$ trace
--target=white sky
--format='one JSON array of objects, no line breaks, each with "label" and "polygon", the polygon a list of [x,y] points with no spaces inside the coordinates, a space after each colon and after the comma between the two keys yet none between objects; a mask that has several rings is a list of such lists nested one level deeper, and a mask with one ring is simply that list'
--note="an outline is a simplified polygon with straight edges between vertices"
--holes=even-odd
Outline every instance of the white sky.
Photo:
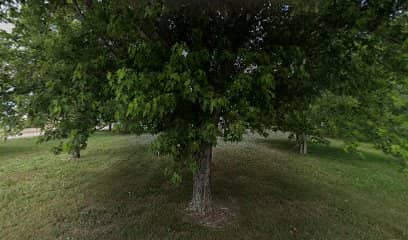
[{"label": "white sky", "polygon": [[0,22],[0,30],[4,30],[8,32],[12,32],[11,31],[13,27],[13,25],[8,23],[4,23]]}]

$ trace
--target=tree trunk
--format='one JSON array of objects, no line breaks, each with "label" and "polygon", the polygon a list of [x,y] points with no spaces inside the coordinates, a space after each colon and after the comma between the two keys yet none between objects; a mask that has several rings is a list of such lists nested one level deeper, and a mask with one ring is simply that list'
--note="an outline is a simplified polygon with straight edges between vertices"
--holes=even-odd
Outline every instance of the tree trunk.
[{"label": "tree trunk", "polygon": [[195,156],[196,158],[197,168],[194,173],[193,178],[193,190],[192,199],[190,203],[189,209],[202,215],[205,215],[212,210],[212,200],[210,184],[211,176],[212,147],[213,146],[204,146],[200,152]]},{"label": "tree trunk", "polygon": [[72,158],[76,159],[80,159],[80,149],[75,149],[72,153]]},{"label": "tree trunk", "polygon": [[108,126],[108,130],[111,131],[112,131],[112,124],[111,122]]},{"label": "tree trunk", "polygon": [[301,134],[298,139],[299,149],[299,153],[303,155],[307,154],[307,144],[308,136],[305,134]]}]

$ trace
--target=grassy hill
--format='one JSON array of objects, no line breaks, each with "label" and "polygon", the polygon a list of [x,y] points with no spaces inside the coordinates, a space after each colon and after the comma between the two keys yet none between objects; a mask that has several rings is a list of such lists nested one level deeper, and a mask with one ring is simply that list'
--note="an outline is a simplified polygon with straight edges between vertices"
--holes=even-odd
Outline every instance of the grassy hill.
[{"label": "grassy hill", "polygon": [[309,155],[303,156],[296,154],[290,142],[282,135],[273,135],[267,139],[248,135],[242,143],[221,143],[214,151],[213,194],[217,201],[230,207],[236,215],[225,227],[211,228],[198,225],[186,219],[184,210],[191,195],[191,177],[186,177],[180,186],[170,185],[164,175],[164,169],[169,163],[165,157],[158,157],[149,151],[150,136],[111,135],[104,133],[91,138],[88,148],[80,161],[71,161],[67,155],[54,156],[50,150],[54,143],[38,145],[35,139],[20,139],[0,143],[0,239],[65,239],[263,239],[408,239],[408,177],[401,172],[401,163],[365,146],[365,158],[342,152],[340,142],[333,142],[331,146],[311,146]]}]

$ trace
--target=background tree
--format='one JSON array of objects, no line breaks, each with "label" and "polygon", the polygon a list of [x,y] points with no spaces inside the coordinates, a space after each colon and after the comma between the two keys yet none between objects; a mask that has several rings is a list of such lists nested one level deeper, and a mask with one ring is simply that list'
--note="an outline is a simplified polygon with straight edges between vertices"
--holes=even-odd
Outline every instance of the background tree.
[{"label": "background tree", "polygon": [[24,105],[24,99],[17,92],[16,82],[12,80],[15,73],[10,63],[15,60],[11,50],[9,50],[13,48],[11,41],[9,41],[9,36],[5,31],[0,31],[0,100],[0,134],[5,140],[9,136],[15,135],[22,128],[24,124],[23,117],[23,113],[21,110],[21,106]]},{"label": "background tree", "polygon": [[[404,79],[407,73],[406,68],[406,49],[406,15],[404,2],[392,1],[384,1],[378,5],[372,2],[363,2],[359,5],[349,1],[344,1],[340,3],[329,4],[327,8],[308,7],[299,9],[291,9],[292,5],[287,5],[286,10],[290,12],[297,12],[279,21],[283,26],[276,31],[276,39],[270,37],[272,42],[283,38],[287,25],[299,30],[299,34],[284,41],[288,48],[292,48],[295,54],[286,54],[289,58],[282,57],[282,66],[286,66],[288,73],[281,75],[277,74],[276,80],[284,83],[277,96],[276,108],[278,112],[274,125],[275,129],[291,132],[300,137],[300,152],[304,152],[307,138],[302,132],[316,133],[321,141],[323,130],[330,136],[330,131],[341,131],[344,138],[351,140],[359,132],[360,139],[364,135],[366,139],[370,139],[369,135],[380,127],[379,122],[396,122],[382,116],[389,116],[400,119],[396,110],[391,111],[384,109],[384,105],[391,107],[395,93],[395,85],[400,89],[404,89]],[[367,129],[367,120],[374,125]],[[383,105],[374,103],[382,98]],[[355,140],[349,142],[349,146],[355,145]],[[380,109],[386,115],[379,114]],[[402,130],[399,136],[405,136]],[[327,95],[327,89],[332,93]],[[338,111],[334,110],[339,107]]]},{"label": "background tree", "polygon": [[78,9],[79,5],[72,3],[53,3],[30,1],[21,5],[18,17],[14,19],[15,29],[13,33],[16,54],[26,55],[18,59],[21,61],[13,66],[18,73],[14,78],[21,82],[19,86],[29,90],[30,100],[26,110],[28,117],[42,128],[45,134],[42,140],[61,139],[61,144],[54,149],[57,153],[63,150],[67,151],[75,158],[80,158],[80,151],[86,147],[88,138],[95,130],[96,126],[104,122],[111,122],[113,115],[107,114],[113,112],[108,107],[112,106],[111,102],[112,96],[105,73],[115,64],[111,43],[104,34],[107,27],[103,22],[97,22],[93,19],[84,15],[85,6],[81,5],[84,10]]},{"label": "background tree", "polygon": [[327,144],[330,142],[325,138],[331,135],[328,135],[327,116],[323,113],[326,111],[320,103],[320,98],[305,106],[302,104],[298,104],[294,106],[281,107],[277,113],[278,119],[275,126],[271,129],[275,131],[289,132],[289,139],[295,140],[298,153],[303,154],[308,154],[308,147],[309,143]]},{"label": "background tree", "polygon": [[354,52],[351,61],[355,67],[349,74],[351,78],[360,79],[365,85],[359,91],[338,93],[337,96],[333,94],[326,95],[321,102],[321,107],[328,117],[327,122],[330,126],[330,134],[345,139],[349,146],[356,148],[358,141],[372,142],[385,152],[407,160],[407,117],[408,100],[407,95],[408,88],[407,81],[408,67],[407,45],[408,33],[407,29],[408,17],[406,11],[396,10],[390,17],[390,21],[385,22],[369,35],[365,34],[358,51]]}]

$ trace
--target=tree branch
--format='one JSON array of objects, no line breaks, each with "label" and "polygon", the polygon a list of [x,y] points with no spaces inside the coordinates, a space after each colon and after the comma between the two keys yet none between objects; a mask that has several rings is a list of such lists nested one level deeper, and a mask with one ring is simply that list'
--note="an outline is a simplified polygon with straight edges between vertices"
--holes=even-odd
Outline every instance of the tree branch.
[{"label": "tree branch", "polygon": [[78,3],[77,0],[73,0],[73,2],[75,6],[75,7],[80,15],[83,20],[85,17],[81,9],[80,8]]}]

